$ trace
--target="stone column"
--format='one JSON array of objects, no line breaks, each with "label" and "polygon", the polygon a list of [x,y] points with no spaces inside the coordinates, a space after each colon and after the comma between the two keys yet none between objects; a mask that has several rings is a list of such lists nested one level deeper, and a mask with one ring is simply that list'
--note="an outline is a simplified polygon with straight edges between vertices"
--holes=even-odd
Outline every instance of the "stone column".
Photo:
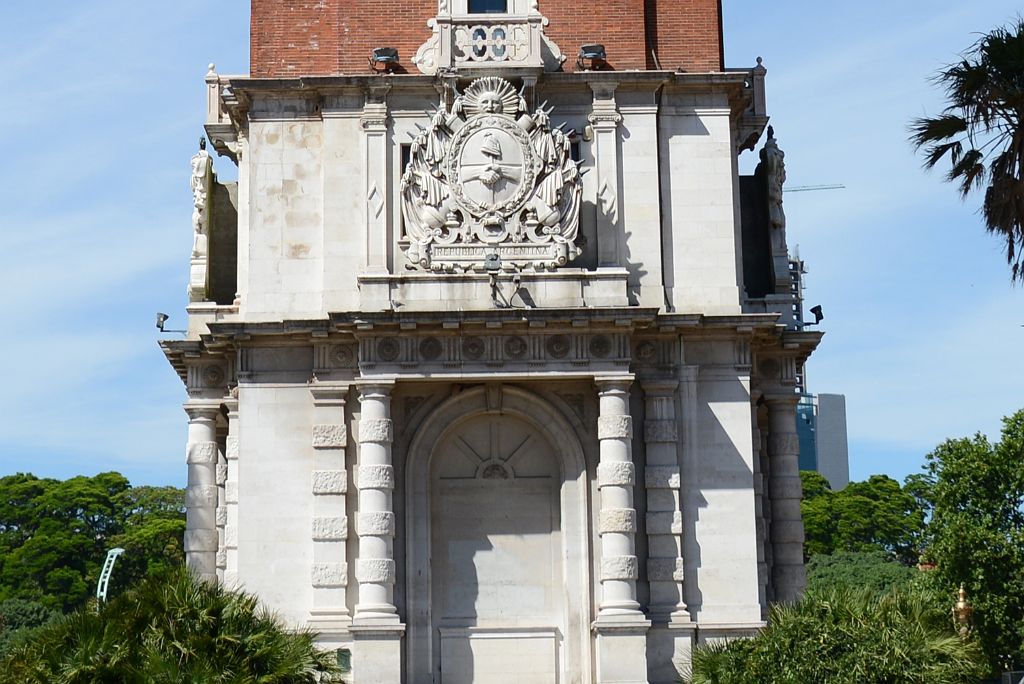
[{"label": "stone column", "polygon": [[[216,555],[216,565],[218,582],[223,583],[225,579],[225,574],[227,562],[226,537],[227,510],[226,487],[228,468],[225,451],[219,448],[217,462],[215,468],[215,477],[217,489],[216,520],[218,543]],[[219,433],[218,444],[224,443],[226,450],[226,431]],[[219,438],[223,436],[223,442]]]},{"label": "stone column", "polygon": [[799,398],[797,394],[765,395],[768,408],[769,434],[768,440],[769,460],[769,475],[768,490],[771,506],[772,582],[775,600],[779,602],[792,602],[799,598],[807,584],[803,556],[804,531],[800,506],[802,491],[798,462],[799,444],[796,428],[796,408]]},{"label": "stone column", "polygon": [[225,561],[223,584],[230,589],[238,585],[238,492],[239,458],[239,403],[237,398],[233,397],[224,401],[227,410],[228,432],[225,445],[226,477],[224,485],[224,497],[226,512],[223,537]]},{"label": "stone column", "polygon": [[359,540],[355,574],[358,582],[358,598],[351,630],[354,642],[353,663],[356,684],[401,681],[401,639],[404,629],[392,600],[396,570],[393,555],[395,524],[392,495],[395,479],[391,450],[393,434],[390,406],[392,383],[366,383],[358,386],[361,414],[358,427],[359,455],[356,483],[358,490],[358,512],[356,527]]},{"label": "stone column", "polygon": [[629,412],[629,389],[633,377],[596,378],[599,397],[598,436],[600,443],[600,458],[598,468],[598,485],[600,492],[599,532],[601,540],[600,570],[601,594],[598,615],[593,627],[597,635],[597,682],[647,682],[646,633],[650,625],[641,611],[636,596],[636,581],[638,577],[638,562],[635,551],[636,514],[633,501],[633,489],[635,482],[635,466],[632,459],[632,418]]},{"label": "stone column", "polygon": [[348,584],[348,569],[346,553],[349,526],[346,511],[347,475],[346,466],[346,450],[348,439],[345,410],[348,385],[330,386],[317,385],[311,387],[314,405],[311,441],[314,452],[314,468],[311,481],[313,508],[311,531],[313,546],[313,561],[311,571],[313,598],[309,625],[320,633],[329,634],[347,630],[351,621],[346,603],[346,588]]},{"label": "stone column", "polygon": [[617,128],[622,118],[616,107],[615,94],[616,84],[607,82],[590,82],[594,97],[592,113],[588,117],[593,134],[593,154],[596,173],[598,267],[620,267],[620,236],[618,186],[619,181],[618,136]]},{"label": "stone column", "polygon": [[218,449],[216,438],[216,423],[221,401],[190,400],[183,406],[189,417],[187,452],[186,529],[184,536],[184,545],[187,567],[201,579],[213,582],[217,580],[216,558],[218,547],[218,538],[216,514],[218,495],[216,472]]},{"label": "stone column", "polygon": [[690,618],[682,593],[683,571],[682,544],[682,513],[680,497],[680,477],[678,461],[679,424],[675,407],[675,392],[678,381],[644,382],[646,417],[644,428],[647,467],[645,475],[647,493],[648,575],[650,590],[649,616],[657,623],[672,622],[689,622]]}]

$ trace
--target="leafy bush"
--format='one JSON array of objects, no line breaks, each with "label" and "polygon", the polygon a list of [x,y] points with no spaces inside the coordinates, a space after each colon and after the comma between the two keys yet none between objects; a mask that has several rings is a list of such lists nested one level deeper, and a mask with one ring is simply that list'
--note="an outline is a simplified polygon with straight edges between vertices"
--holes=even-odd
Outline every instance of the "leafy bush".
[{"label": "leafy bush", "polygon": [[836,590],[807,595],[799,603],[773,606],[768,627],[756,638],[702,646],[695,650],[689,684],[977,684],[988,671],[980,648],[975,642],[962,640],[955,634],[948,614],[932,605],[922,594],[894,592],[880,596],[867,591]]},{"label": "leafy bush", "polygon": [[843,587],[854,590],[869,590],[880,594],[896,589],[909,589],[911,585],[922,574],[916,568],[912,568],[895,561],[883,550],[855,552],[837,552],[830,554],[818,554],[811,556],[807,564],[808,591],[821,591],[833,588]]},{"label": "leafy bush", "polygon": [[260,607],[255,596],[229,591],[198,581],[185,571],[178,571],[162,579],[149,579],[96,610],[87,606],[40,630],[30,642],[16,646],[0,664],[0,684],[92,684],[96,683],[147,684],[195,683],[302,684],[323,681],[338,671],[333,654],[317,651],[311,634],[290,632],[280,621]]}]

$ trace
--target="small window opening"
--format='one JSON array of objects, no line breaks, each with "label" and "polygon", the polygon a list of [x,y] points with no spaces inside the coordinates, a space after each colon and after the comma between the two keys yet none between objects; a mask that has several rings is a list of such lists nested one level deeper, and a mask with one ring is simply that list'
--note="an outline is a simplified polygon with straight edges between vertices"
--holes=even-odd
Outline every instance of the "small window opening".
[{"label": "small window opening", "polygon": [[470,14],[502,14],[507,13],[507,0],[468,0],[468,10]]}]

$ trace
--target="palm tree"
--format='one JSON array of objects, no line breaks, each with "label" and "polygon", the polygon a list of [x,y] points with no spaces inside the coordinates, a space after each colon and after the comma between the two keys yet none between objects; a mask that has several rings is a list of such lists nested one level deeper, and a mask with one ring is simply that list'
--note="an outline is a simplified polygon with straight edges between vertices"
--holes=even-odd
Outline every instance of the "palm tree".
[{"label": "palm tree", "polygon": [[1003,238],[1012,281],[1024,282],[1024,124],[1024,19],[1018,18],[1014,24],[996,29],[980,38],[963,56],[961,60],[938,73],[934,80],[945,89],[949,104],[940,116],[917,119],[911,125],[912,143],[925,154],[925,168],[931,168],[947,157],[951,165],[945,179],[958,184],[962,198],[987,183],[982,210],[987,230]]},{"label": "palm tree", "polygon": [[0,663],[0,684],[176,684],[183,681],[199,684],[309,684],[339,680],[335,654],[318,650],[310,633],[289,631],[279,620],[260,607],[256,597],[198,581],[185,570],[163,578],[151,578],[96,610],[92,604],[36,632],[27,642],[14,647]]}]

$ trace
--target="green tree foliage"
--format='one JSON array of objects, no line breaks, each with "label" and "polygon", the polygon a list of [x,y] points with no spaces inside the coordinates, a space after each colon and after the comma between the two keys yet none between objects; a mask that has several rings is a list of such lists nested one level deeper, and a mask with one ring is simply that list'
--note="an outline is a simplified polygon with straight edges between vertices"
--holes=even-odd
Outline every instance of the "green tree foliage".
[{"label": "green tree foliage", "polygon": [[9,650],[12,645],[21,639],[28,637],[31,631],[43,626],[56,619],[60,615],[54,610],[46,607],[38,602],[21,599],[10,599],[0,602],[0,659]]},{"label": "green tree foliage", "polygon": [[934,609],[922,594],[897,592],[881,595],[839,589],[820,593],[809,593],[797,604],[780,604],[772,608],[769,626],[755,638],[699,647],[694,651],[692,673],[686,681],[696,684],[978,684],[987,669],[981,650],[975,642],[962,640],[954,633],[949,617],[944,611]]},{"label": "green tree foliage", "polygon": [[894,559],[908,565],[916,563],[921,535],[924,528],[924,511],[912,493],[903,489],[898,482],[884,475],[873,475],[867,481],[852,483],[840,491],[833,492],[824,477],[814,472],[802,471],[803,489],[802,509],[806,536],[805,555],[809,557],[819,554],[832,554],[838,552],[867,552],[882,550]]},{"label": "green tree foliage", "polygon": [[937,566],[927,576],[951,602],[958,586],[963,583],[974,609],[974,633],[982,645],[994,671],[1002,669],[1024,669],[1024,414],[1023,410],[1004,419],[1000,442],[992,444],[981,433],[969,438],[947,440],[927,456],[926,473],[919,483],[920,495],[932,509],[926,540],[926,558]]},{"label": "green tree foliage", "polygon": [[922,573],[916,569],[896,562],[885,552],[881,550],[853,552],[842,551],[831,554],[820,554],[811,556],[807,564],[808,591],[813,593],[841,587],[853,590],[862,590],[880,594],[895,590],[909,590]]},{"label": "green tree foliage", "polygon": [[303,684],[324,681],[338,672],[334,655],[317,650],[311,634],[291,632],[262,608],[254,596],[227,591],[215,585],[200,582],[182,569],[160,578],[151,578],[105,604],[99,611],[86,607],[41,630],[31,641],[16,647],[0,665],[0,684],[92,684],[98,682],[125,684],[231,683],[260,684]]},{"label": "green tree foliage", "polygon": [[961,195],[966,196],[972,189],[986,186],[982,211],[987,230],[1003,238],[1013,280],[1024,281],[1024,126],[1024,20],[1019,19],[1009,27],[996,29],[981,38],[964,54],[961,60],[938,73],[935,79],[946,91],[948,106],[938,117],[916,119],[911,126],[913,144],[925,154],[925,167],[932,168],[944,159],[950,160],[947,180],[958,184]]},{"label": "green tree foliage", "polygon": [[183,561],[184,499],[182,490],[173,488],[131,487],[127,479],[111,471],[91,477],[81,476],[62,481],[20,474],[0,478],[0,600],[15,598],[37,601],[46,607],[66,611],[83,604],[94,590],[107,550],[121,545],[128,552],[120,559],[115,579],[120,582],[131,582],[151,573],[163,571]]}]

